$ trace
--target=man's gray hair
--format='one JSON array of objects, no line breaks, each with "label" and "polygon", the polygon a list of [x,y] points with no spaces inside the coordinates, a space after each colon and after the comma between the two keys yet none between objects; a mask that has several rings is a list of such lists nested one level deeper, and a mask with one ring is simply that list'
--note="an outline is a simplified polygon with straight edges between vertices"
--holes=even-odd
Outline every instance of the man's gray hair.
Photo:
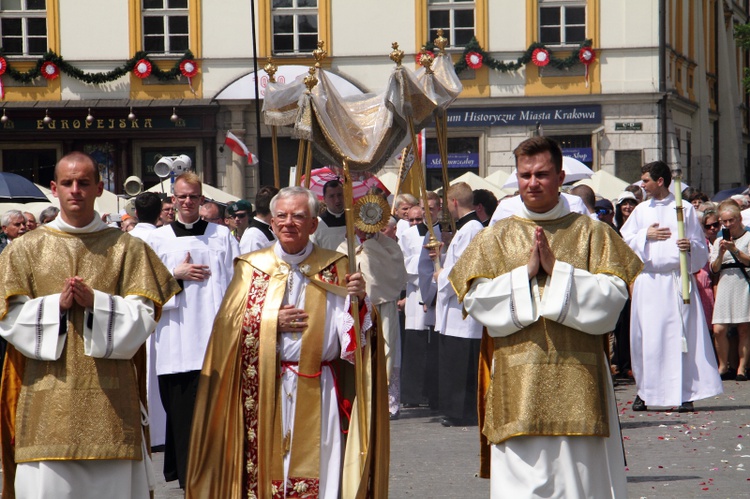
[{"label": "man's gray hair", "polygon": [[270,203],[270,207],[272,218],[275,214],[276,206],[279,200],[303,196],[307,198],[310,217],[317,217],[319,209],[319,204],[316,195],[310,190],[300,186],[283,187],[272,199]]},{"label": "man's gray hair", "polygon": [[18,217],[25,219],[24,215],[20,210],[12,209],[5,212],[0,219],[0,225],[5,226],[9,226],[12,222],[12,221]]},{"label": "man's gray hair", "polygon": [[54,206],[50,206],[44,209],[40,214],[39,219],[39,224],[43,224],[47,223],[55,218],[59,213],[60,209]]},{"label": "man's gray hair", "polygon": [[408,193],[401,193],[395,197],[394,207],[397,209],[405,202],[411,205],[417,205],[418,201],[416,197]]}]

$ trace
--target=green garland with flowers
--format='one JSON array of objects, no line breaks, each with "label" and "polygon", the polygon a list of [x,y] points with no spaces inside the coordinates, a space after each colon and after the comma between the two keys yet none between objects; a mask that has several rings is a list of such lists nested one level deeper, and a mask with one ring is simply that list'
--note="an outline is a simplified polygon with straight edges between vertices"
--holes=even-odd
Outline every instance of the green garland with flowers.
[{"label": "green garland with flowers", "polygon": [[[458,74],[470,67],[466,59],[472,54],[478,54],[481,58],[480,65],[485,65],[495,70],[505,72],[515,71],[533,61],[532,57],[536,50],[539,49],[546,51],[550,54],[548,65],[561,70],[570,68],[579,63],[584,63],[581,58],[580,54],[583,49],[587,49],[591,50],[593,40],[589,39],[584,40],[579,46],[569,57],[562,59],[552,56],[551,53],[544,44],[537,42],[532,43],[523,54],[516,61],[506,62],[495,59],[481,47],[476,37],[472,37],[471,41],[465,46],[462,55],[457,62],[454,63],[454,67],[457,74]],[[425,45],[425,49],[434,53],[436,50],[434,43],[429,42]]]},{"label": "green garland with flowers", "polygon": [[1,48],[0,54],[6,66],[4,72],[14,80],[24,83],[29,83],[43,75],[42,70],[43,65],[49,62],[55,64],[59,70],[76,79],[91,84],[100,84],[115,81],[133,70],[140,61],[145,60],[150,64],[150,73],[160,81],[172,81],[184,74],[180,65],[185,61],[193,61],[194,57],[190,50],[184,53],[171,69],[164,71],[159,69],[155,63],[151,60],[146,52],[140,51],[122,65],[108,72],[85,72],[69,63],[61,56],[52,51],[46,53],[37,60],[35,66],[27,71],[23,72],[13,68],[13,62],[7,59]]}]

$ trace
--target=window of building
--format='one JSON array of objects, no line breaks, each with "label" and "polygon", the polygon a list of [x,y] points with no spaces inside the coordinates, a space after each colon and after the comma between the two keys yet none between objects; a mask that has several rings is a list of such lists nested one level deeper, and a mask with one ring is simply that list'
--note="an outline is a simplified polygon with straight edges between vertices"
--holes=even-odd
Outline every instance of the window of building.
[{"label": "window of building", "polygon": [[4,52],[9,55],[42,55],[47,51],[48,45],[47,41],[46,0],[0,0],[0,37]]},{"label": "window of building", "polygon": [[627,182],[632,183],[638,182],[641,178],[641,168],[643,164],[642,150],[621,150],[619,151],[615,151],[615,175],[619,178]]},{"label": "window of building", "polygon": [[586,32],[586,10],[584,2],[579,1],[571,2],[547,1],[541,0],[539,18],[539,40],[542,44],[553,46],[576,45],[584,41]]},{"label": "window of building", "polygon": [[189,47],[189,23],[188,0],[142,0],[143,32],[143,50],[152,54],[183,54]]},{"label": "window of building", "polygon": [[428,0],[429,41],[437,38],[437,29],[443,29],[443,36],[448,39],[449,47],[453,48],[466,46],[475,34],[475,1],[471,0]]},{"label": "window of building", "polygon": [[272,0],[273,54],[290,54],[309,53],[316,49],[318,38],[318,0]]}]

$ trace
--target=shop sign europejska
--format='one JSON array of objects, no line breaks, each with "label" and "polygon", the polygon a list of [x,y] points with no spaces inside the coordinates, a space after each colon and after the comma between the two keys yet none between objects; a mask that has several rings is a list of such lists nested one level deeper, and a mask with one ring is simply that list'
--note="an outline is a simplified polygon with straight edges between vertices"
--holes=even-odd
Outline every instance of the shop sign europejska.
[{"label": "shop sign europejska", "polygon": [[175,123],[167,117],[152,118],[141,117],[131,120],[125,117],[107,117],[103,118],[96,118],[88,123],[85,118],[78,119],[66,118],[53,118],[46,124],[43,119],[13,119],[1,124],[0,129],[4,132],[22,131],[26,132],[34,130],[47,132],[68,131],[120,131],[147,130],[152,129],[165,130],[178,128],[183,129],[202,129],[202,123],[200,117],[179,118]]},{"label": "shop sign europejska", "polygon": [[601,105],[561,105],[555,106],[496,107],[474,108],[449,108],[447,112],[447,121],[450,126],[515,126],[534,125],[538,123],[543,125],[584,124],[596,124],[601,123]]},{"label": "shop sign europejska", "polygon": [[[479,153],[448,153],[448,168],[479,168]],[[442,162],[439,154],[427,154],[425,159],[427,168],[442,168]]]}]

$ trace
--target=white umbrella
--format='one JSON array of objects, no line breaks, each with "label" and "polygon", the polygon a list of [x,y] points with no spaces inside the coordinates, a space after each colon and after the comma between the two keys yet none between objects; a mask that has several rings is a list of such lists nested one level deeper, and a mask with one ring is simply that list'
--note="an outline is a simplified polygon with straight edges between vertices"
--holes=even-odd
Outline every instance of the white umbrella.
[{"label": "white umbrella", "polygon": [[[563,169],[566,173],[565,178],[565,183],[575,182],[581,180],[589,178],[595,173],[583,163],[571,157],[563,156]],[[517,188],[518,184],[516,172],[513,172],[502,186],[504,188]]]}]

